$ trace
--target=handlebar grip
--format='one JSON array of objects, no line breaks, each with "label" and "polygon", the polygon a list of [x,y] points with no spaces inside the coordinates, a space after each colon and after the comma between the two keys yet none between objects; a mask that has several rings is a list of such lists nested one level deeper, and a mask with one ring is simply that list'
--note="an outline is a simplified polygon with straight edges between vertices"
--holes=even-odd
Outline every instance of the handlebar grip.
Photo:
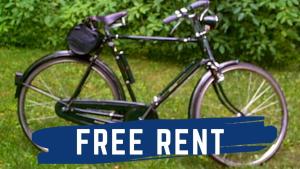
[{"label": "handlebar grip", "polygon": [[[188,10],[186,11],[193,10],[202,6],[207,5],[210,3],[210,0],[199,0],[195,2],[190,5],[189,6],[187,9],[185,8],[181,8],[183,9]],[[176,15],[171,15],[173,16],[170,16],[164,19],[163,22],[166,24],[168,24],[179,19],[180,18]],[[182,10],[181,12],[183,12]],[[185,11],[184,13],[186,13]]]},{"label": "handlebar grip", "polygon": [[177,15],[174,15],[170,16],[164,19],[163,22],[166,24],[168,24],[178,19]]},{"label": "handlebar grip", "polygon": [[207,4],[211,3],[210,2],[209,0],[201,0],[197,1],[193,3],[189,6],[191,9],[195,9]]}]

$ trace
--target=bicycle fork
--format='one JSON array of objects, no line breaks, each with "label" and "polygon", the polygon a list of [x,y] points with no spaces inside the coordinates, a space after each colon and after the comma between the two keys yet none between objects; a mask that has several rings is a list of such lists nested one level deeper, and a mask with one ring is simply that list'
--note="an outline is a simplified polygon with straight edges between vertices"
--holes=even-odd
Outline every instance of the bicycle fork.
[{"label": "bicycle fork", "polygon": [[226,81],[225,80],[225,77],[218,63],[213,61],[214,62],[208,62],[207,67],[207,68],[211,73],[214,78],[213,87],[217,95],[220,102],[231,112],[235,114],[239,117],[243,116],[244,118],[245,114],[244,113],[240,111],[237,107],[232,104],[228,98],[222,86],[222,82]]}]

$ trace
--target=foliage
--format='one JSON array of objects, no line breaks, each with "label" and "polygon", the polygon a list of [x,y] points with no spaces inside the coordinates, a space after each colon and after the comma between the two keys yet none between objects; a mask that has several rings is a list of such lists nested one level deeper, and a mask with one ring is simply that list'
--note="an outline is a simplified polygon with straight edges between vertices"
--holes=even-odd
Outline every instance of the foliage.
[{"label": "foliage", "polygon": [[[161,20],[170,15],[176,10],[192,2],[187,0],[178,0],[174,1],[160,0],[119,0],[109,1],[97,0],[93,1],[75,0],[55,0],[51,1],[37,0],[1,0],[0,4],[1,8],[0,13],[0,35],[1,39],[0,44],[31,47],[41,47],[45,48],[56,47],[62,47],[65,43],[65,37],[71,27],[76,23],[78,23],[86,17],[92,15],[102,15],[127,9],[129,12],[127,29],[117,30],[128,34],[149,35],[168,35],[171,26],[164,26]],[[225,1],[217,0],[212,0],[212,10],[216,12],[222,19],[217,30],[213,31],[210,35],[217,58],[226,59],[240,58],[244,60],[256,61],[268,63],[278,63],[286,60],[299,61],[300,59],[297,55],[300,51],[299,47],[300,41],[300,10],[299,6],[300,0],[243,0],[237,1],[229,0]],[[155,48],[150,50],[152,43],[141,43],[143,44],[132,43],[134,48],[140,44],[144,52],[153,55],[157,55],[164,51],[168,51],[176,47],[178,53],[177,58],[186,60],[190,60],[198,55],[197,48],[192,45],[179,44],[172,47],[168,44],[159,45]],[[177,31],[176,36],[182,36],[192,35],[191,28],[189,24],[181,25],[181,29]],[[170,57],[175,57],[169,52],[164,52]]]},{"label": "foliage", "polygon": [[287,59],[294,59],[299,61],[299,56],[296,55],[299,53],[300,37],[300,15],[299,0],[280,0],[276,1],[268,0],[242,0],[240,1],[223,1],[217,4],[215,8],[223,17],[223,21],[220,27],[220,31],[216,32],[213,36],[217,36],[214,49],[218,49],[221,54],[225,53],[231,55],[239,54],[245,57],[243,59],[259,61],[264,61],[268,63],[285,61]]}]

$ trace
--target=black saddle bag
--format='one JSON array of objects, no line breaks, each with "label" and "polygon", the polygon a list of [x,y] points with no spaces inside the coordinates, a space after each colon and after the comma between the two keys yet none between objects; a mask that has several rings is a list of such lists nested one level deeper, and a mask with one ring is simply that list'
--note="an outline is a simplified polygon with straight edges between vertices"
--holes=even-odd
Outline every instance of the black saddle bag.
[{"label": "black saddle bag", "polygon": [[90,53],[96,50],[102,42],[103,38],[103,35],[101,34],[95,29],[90,28],[89,26],[83,23],[78,25],[77,25],[71,29],[67,37],[67,41],[69,49],[73,52],[78,55],[85,55]]}]

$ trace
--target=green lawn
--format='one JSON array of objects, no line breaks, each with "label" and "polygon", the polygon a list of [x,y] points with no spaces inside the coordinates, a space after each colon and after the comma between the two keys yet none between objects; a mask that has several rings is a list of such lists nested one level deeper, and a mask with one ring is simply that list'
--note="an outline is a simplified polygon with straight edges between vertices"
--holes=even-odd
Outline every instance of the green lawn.
[{"label": "green lawn", "polygon": [[[133,162],[116,164],[92,165],[38,165],[36,157],[38,152],[24,136],[18,123],[16,112],[16,100],[14,97],[15,88],[14,83],[14,75],[16,71],[23,71],[35,60],[51,52],[37,49],[0,48],[0,137],[0,168],[20,168],[24,169],[31,168],[111,168],[119,169],[136,168],[211,168],[223,168],[221,166],[209,158],[205,157],[190,157],[150,161]],[[300,76],[299,71],[269,70],[273,73],[275,77],[280,83],[286,95],[288,103],[290,116],[288,133],[283,146],[277,155],[265,165],[256,168],[300,168],[300,163],[299,159],[300,153],[300,112],[300,98],[299,100]],[[140,91],[137,94],[138,100],[149,103],[156,94],[178,73],[185,67],[178,64],[149,60],[143,57],[136,56],[128,59],[131,65],[137,82],[134,86],[134,91]],[[202,72],[195,76],[158,110],[161,118],[186,118],[189,100],[193,88],[200,76]],[[116,68],[113,58],[105,55],[103,58],[111,67]]]}]

